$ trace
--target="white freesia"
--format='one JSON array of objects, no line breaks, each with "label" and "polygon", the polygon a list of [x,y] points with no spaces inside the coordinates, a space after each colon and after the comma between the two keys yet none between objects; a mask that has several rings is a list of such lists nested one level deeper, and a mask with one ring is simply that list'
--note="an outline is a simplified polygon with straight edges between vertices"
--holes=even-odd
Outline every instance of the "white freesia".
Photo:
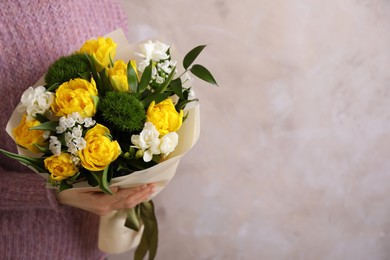
[{"label": "white freesia", "polygon": [[159,142],[159,132],[151,122],[146,122],[143,129],[139,135],[133,135],[131,138],[132,143],[134,144],[136,148],[138,148],[142,150],[147,150],[158,142]]},{"label": "white freesia", "polygon": [[[44,109],[47,110],[49,109],[54,100],[54,94],[52,92],[48,92],[46,91],[42,93],[41,92],[39,96],[38,94],[36,101],[39,107]],[[44,88],[43,86],[42,88]]]},{"label": "white freesia", "polygon": [[160,140],[160,146],[159,146],[161,154],[167,155],[172,152],[173,152],[176,147],[178,143],[178,134],[175,132],[170,132],[162,137]]},{"label": "white freesia", "polygon": [[[28,87],[24,92],[21,97],[21,105],[23,105],[26,109],[26,107],[31,106],[35,97],[35,89],[32,87]],[[41,87],[37,87],[38,90]]]},{"label": "white freesia", "polygon": [[145,43],[140,45],[140,47],[141,53],[137,54],[142,57],[146,60],[152,60],[157,62],[161,60],[169,59],[169,55],[167,54],[168,48],[169,50],[169,45],[167,45],[158,41],[155,42],[149,41]]},{"label": "white freesia", "polygon": [[146,163],[152,160],[153,155],[158,154],[160,154],[159,145],[160,145],[159,132],[151,122],[146,122],[143,129],[139,135],[133,135],[131,138],[132,143],[133,143],[135,148],[142,150],[143,154],[143,159]]},{"label": "white freesia", "polygon": [[26,111],[27,113],[28,119],[35,117],[37,113],[44,114],[50,107],[54,100],[54,93],[46,91],[45,87],[41,86],[35,87],[37,88],[30,87],[22,94],[21,99],[21,103],[18,108],[19,112]]},{"label": "white freesia", "polygon": [[41,108],[42,107],[31,105],[33,106],[30,106],[26,107],[27,116],[27,120],[32,120],[36,115],[37,114],[44,114],[46,110],[47,109]]}]

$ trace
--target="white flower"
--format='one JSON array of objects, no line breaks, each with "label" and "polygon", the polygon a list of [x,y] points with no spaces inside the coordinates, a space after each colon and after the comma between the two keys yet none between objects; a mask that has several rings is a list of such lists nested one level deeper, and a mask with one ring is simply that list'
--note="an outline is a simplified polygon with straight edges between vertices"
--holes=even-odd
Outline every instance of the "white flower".
[{"label": "white flower", "polygon": [[74,127],[75,123],[76,125],[76,120],[73,118],[69,116],[67,117],[64,116],[59,119],[59,124],[56,128],[56,132],[60,134],[61,133],[62,133],[67,130],[66,129]]},{"label": "white flower", "polygon": [[41,108],[37,106],[29,106],[26,108],[27,116],[27,120],[32,120],[36,114],[44,114],[46,110]]},{"label": "white flower", "polygon": [[78,126],[73,128],[72,131],[72,137],[75,139],[81,138],[82,136],[82,132],[83,130],[81,126],[79,124]]},{"label": "white flower", "polygon": [[38,106],[43,109],[48,110],[53,102],[54,100],[54,94],[50,92],[46,92],[46,91],[37,96],[36,101]]},{"label": "white flower", "polygon": [[61,154],[61,143],[56,136],[50,136],[49,144],[49,148],[51,152],[55,155],[57,155],[57,156]]},{"label": "white flower", "polygon": [[72,142],[73,138],[72,133],[68,132],[66,132],[65,135],[65,142],[68,147],[71,142]]},{"label": "white flower", "polygon": [[78,123],[79,124],[83,124],[84,122],[84,118],[80,116],[82,115],[79,114],[79,112],[75,112],[71,113],[69,116],[68,114],[68,119]]},{"label": "white flower", "polygon": [[45,131],[43,134],[43,138],[46,139],[48,139],[50,135],[51,132],[49,131]]},{"label": "white flower", "polygon": [[25,90],[21,97],[21,103],[26,107],[30,106],[34,103],[35,95],[35,91],[33,87],[29,87],[29,88]]},{"label": "white flower", "polygon": [[160,144],[159,149],[160,147],[160,152],[165,155],[167,155],[172,152],[173,152],[176,147],[178,143],[178,134],[175,132],[170,132],[162,137],[160,140],[161,141]]},{"label": "white flower", "polygon": [[18,111],[26,111],[29,118],[35,117],[37,113],[44,114],[50,107],[54,100],[54,93],[46,91],[45,87],[41,86],[35,87],[37,88],[30,87],[22,94],[21,99],[21,104],[18,108]]},{"label": "white flower", "polygon": [[149,41],[145,43],[140,45],[140,47],[141,53],[137,53],[146,60],[152,60],[157,62],[161,60],[169,59],[169,55],[165,52],[167,52],[169,48],[169,45],[167,45],[158,41],[155,42]]},{"label": "white flower", "polygon": [[80,158],[76,156],[71,156],[71,159],[72,161],[75,166],[79,166],[80,164]]},{"label": "white flower", "polygon": [[141,61],[138,65],[138,70],[142,73],[145,69],[150,63],[149,60],[143,60],[145,61]]},{"label": "white flower", "polygon": [[164,78],[163,78],[158,75],[157,75],[156,79],[156,83],[161,84],[164,82]]},{"label": "white flower", "polygon": [[73,142],[76,146],[79,151],[84,149],[85,147],[86,149],[86,142],[84,138],[80,137],[81,138],[77,138],[73,140]]},{"label": "white flower", "polygon": [[77,154],[78,149],[77,148],[76,144],[72,142],[71,142],[67,144],[68,148],[67,151],[72,154],[74,155]]},{"label": "white flower", "polygon": [[84,121],[84,125],[86,128],[91,127],[95,125],[96,121],[91,118],[85,118]]},{"label": "white flower", "polygon": [[159,141],[159,133],[155,127],[151,122],[146,122],[143,129],[139,135],[133,135],[131,138],[132,143],[134,144],[136,148],[138,148],[142,150],[145,150],[149,148],[155,143]]},{"label": "white flower", "polygon": [[159,146],[160,144],[159,133],[155,127],[151,122],[146,122],[143,129],[139,135],[133,135],[131,138],[131,142],[135,145],[133,146],[143,151],[143,160],[146,162],[152,161],[151,160],[154,154],[160,154]]}]

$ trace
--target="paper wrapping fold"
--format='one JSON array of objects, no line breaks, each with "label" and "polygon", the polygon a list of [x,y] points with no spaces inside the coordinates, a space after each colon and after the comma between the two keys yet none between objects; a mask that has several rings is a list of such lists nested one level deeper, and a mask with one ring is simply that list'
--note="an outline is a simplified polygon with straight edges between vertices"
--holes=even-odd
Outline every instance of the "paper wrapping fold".
[{"label": "paper wrapping fold", "polygon": [[[150,199],[156,196],[170,181],[174,176],[179,163],[184,154],[192,148],[198,139],[200,131],[200,126],[199,103],[190,103],[185,110],[185,114],[189,113],[187,118],[178,132],[179,138],[178,144],[174,151],[162,162],[152,167],[145,170],[135,172],[129,175],[111,179],[111,186],[118,186],[122,188],[133,187],[149,183],[156,183],[156,190]],[[101,251],[111,254],[117,254],[125,252],[135,247],[139,244],[143,230],[143,225],[138,233],[124,226],[127,214],[125,210],[114,211],[100,218],[98,247]],[[134,55],[136,49],[136,45],[130,45],[127,40],[122,30],[118,29],[105,36],[110,37],[118,44],[116,59],[128,60],[137,58]],[[6,127],[6,131],[13,139],[12,129],[18,125],[21,119],[22,115],[16,108],[8,122]],[[32,153],[25,149],[17,147],[18,153],[24,155],[32,157],[40,157],[41,154]],[[85,181],[74,185],[74,188],[91,188]],[[44,85],[43,77],[33,86]],[[50,174],[44,173],[38,173],[47,179]],[[48,183],[46,188],[55,188]]]}]

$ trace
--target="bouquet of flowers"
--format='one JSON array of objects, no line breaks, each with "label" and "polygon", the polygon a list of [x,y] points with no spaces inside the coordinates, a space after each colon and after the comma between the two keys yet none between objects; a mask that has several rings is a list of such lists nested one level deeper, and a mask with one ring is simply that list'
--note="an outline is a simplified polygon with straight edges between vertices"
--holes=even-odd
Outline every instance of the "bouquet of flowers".
[{"label": "bouquet of flowers", "polygon": [[[69,188],[98,187],[107,194],[113,194],[110,186],[131,187],[155,181],[158,185],[154,196],[163,189],[174,175],[180,159],[195,143],[199,134],[199,106],[191,88],[191,78],[188,72],[209,83],[217,85],[211,73],[201,65],[193,63],[206,45],[197,46],[185,55],[182,64],[184,71],[177,77],[178,65],[172,58],[172,48],[164,43],[148,41],[140,45],[138,50],[128,43],[122,31],[118,30],[106,36],[86,41],[79,51],[60,58],[51,65],[43,78],[23,93],[20,103],[8,122],[7,131],[15,141],[18,147],[18,155],[1,149],[2,153],[28,166],[46,178],[48,188],[57,188],[61,191]],[[138,245],[135,255],[135,259],[142,259],[149,252],[149,260],[154,258],[157,248],[157,223],[154,213],[153,201],[149,200],[132,209],[116,211],[101,218],[99,237],[99,248],[109,253],[121,253]]]}]

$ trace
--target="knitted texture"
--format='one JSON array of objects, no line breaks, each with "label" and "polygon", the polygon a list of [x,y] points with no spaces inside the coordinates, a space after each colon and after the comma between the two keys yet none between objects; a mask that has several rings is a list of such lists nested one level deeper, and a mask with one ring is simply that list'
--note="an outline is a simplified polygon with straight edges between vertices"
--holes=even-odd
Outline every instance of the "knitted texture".
[{"label": "knitted texture", "polygon": [[[16,152],[14,141],[4,131],[8,120],[19,101],[23,91],[33,84],[40,78],[55,59],[79,49],[81,45],[85,40],[108,33],[120,27],[127,30],[126,17],[117,4],[109,0],[73,0],[65,1],[47,0],[43,1],[35,0],[28,1],[20,0],[1,0],[0,6],[0,91],[2,99],[0,103],[0,148]],[[42,177],[16,162],[0,154],[0,247],[1,259],[100,259],[103,255],[97,248],[98,224],[100,217],[82,210],[58,204],[53,191],[44,188],[46,182]]]}]

